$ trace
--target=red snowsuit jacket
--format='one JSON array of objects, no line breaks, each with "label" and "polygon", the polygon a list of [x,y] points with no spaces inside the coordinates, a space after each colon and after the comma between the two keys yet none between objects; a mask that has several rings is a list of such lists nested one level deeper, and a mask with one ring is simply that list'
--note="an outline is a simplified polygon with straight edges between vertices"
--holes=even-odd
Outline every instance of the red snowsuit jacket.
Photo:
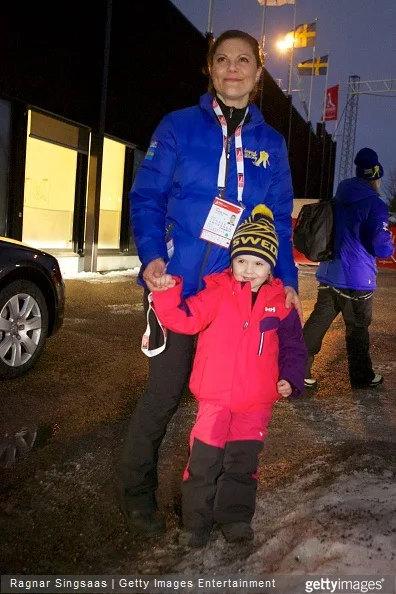
[{"label": "red snowsuit jacket", "polygon": [[276,385],[279,379],[289,380],[296,395],[304,390],[304,378],[307,354],[300,321],[295,308],[286,309],[283,283],[277,279],[261,287],[253,308],[250,283],[237,282],[229,270],[205,277],[206,288],[197,294],[186,299],[182,299],[182,280],[175,276],[176,287],[166,291],[153,293],[153,300],[156,313],[164,326],[174,332],[193,335],[200,332],[190,382],[190,390],[198,400],[204,400],[229,408],[233,412],[246,412],[271,407],[279,397]]}]

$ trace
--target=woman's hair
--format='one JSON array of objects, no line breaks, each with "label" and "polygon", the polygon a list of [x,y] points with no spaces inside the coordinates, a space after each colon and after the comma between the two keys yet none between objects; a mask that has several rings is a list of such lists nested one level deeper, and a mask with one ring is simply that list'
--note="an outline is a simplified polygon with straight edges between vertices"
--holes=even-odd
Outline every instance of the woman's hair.
[{"label": "woman's hair", "polygon": [[358,178],[362,181],[368,185],[379,195],[379,188],[378,179],[374,180],[367,180],[363,178]]},{"label": "woman's hair", "polygon": [[[245,41],[249,44],[254,55],[255,56],[257,68],[263,67],[264,63],[264,55],[261,46],[257,40],[249,34],[243,31],[237,30],[227,30],[212,42],[209,49],[207,57],[207,73],[209,76],[208,92],[215,94],[215,90],[210,75],[210,70],[213,63],[214,56],[218,48],[221,44],[223,42],[230,39],[240,39]],[[258,84],[257,82],[251,93],[249,99],[253,100],[257,94],[258,88]]]}]

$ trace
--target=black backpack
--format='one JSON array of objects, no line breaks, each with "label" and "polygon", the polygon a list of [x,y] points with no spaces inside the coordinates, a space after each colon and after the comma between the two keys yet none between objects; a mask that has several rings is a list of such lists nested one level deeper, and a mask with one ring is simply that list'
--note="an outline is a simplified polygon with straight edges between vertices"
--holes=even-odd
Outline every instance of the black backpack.
[{"label": "black backpack", "polygon": [[315,203],[307,204],[302,207],[297,219],[294,229],[293,240],[294,247],[308,259],[314,262],[328,261],[332,259],[333,251],[334,229],[334,216],[333,209],[334,201],[326,199]]}]

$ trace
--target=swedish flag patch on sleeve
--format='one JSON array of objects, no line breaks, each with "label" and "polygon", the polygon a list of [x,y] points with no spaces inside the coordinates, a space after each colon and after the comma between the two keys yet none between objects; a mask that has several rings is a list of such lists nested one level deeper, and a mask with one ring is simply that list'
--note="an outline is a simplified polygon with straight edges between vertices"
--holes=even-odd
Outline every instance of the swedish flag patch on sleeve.
[{"label": "swedish flag patch on sleeve", "polygon": [[152,160],[154,156],[156,148],[157,148],[158,142],[153,140],[154,141],[151,141],[145,157],[146,160]]}]

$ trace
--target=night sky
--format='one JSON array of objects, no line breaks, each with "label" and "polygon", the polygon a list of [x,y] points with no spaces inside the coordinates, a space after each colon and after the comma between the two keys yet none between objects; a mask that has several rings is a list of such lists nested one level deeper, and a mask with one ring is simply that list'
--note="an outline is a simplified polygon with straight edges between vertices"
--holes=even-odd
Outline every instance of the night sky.
[{"label": "night sky", "polygon": [[[318,18],[315,56],[323,56],[330,51],[328,78],[328,87],[340,83],[339,118],[346,106],[347,84],[349,75],[359,75],[362,81],[374,81],[394,79],[394,91],[375,96],[366,94],[359,96],[359,101],[355,148],[355,153],[366,145],[376,150],[385,171],[384,181],[388,171],[396,166],[396,0],[296,0],[296,24],[309,23]],[[262,9],[257,0],[214,0],[213,29],[215,37],[227,29],[242,29],[259,39],[261,30]],[[294,6],[287,5],[279,7],[266,7],[266,66],[273,79],[282,78],[285,88],[287,84],[288,59],[286,55],[281,55],[274,44],[293,28]],[[207,32],[209,0],[171,0],[175,5],[193,24],[202,33]],[[311,119],[314,129],[321,116],[326,76],[316,76],[313,80]],[[337,184],[344,122],[343,117],[337,129],[337,158],[335,180]],[[312,58],[312,48],[295,49],[294,63]],[[309,99],[310,77],[305,75],[302,79],[306,103]],[[305,117],[298,94],[293,92],[293,103]],[[327,122],[327,130],[332,134],[335,129],[335,122]],[[292,88],[297,90],[298,84],[294,77]]]}]

